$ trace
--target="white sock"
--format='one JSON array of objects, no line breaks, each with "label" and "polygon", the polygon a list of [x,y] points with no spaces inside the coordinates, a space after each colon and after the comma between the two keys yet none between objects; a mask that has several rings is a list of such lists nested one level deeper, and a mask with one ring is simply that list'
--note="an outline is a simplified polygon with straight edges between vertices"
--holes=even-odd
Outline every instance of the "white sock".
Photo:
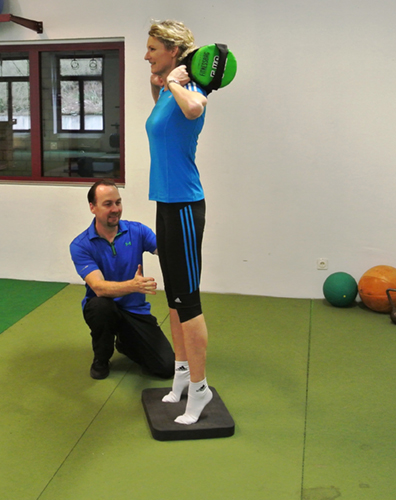
[{"label": "white sock", "polygon": [[175,373],[171,392],[164,396],[162,400],[164,402],[176,403],[180,401],[181,396],[184,389],[188,387],[190,380],[190,373],[189,366],[187,361],[175,361]]},{"label": "white sock", "polygon": [[178,423],[189,425],[197,422],[202,412],[205,407],[211,400],[213,396],[212,392],[209,388],[207,383],[206,378],[200,382],[196,383],[190,382],[189,387],[187,404],[185,413],[174,420]]}]

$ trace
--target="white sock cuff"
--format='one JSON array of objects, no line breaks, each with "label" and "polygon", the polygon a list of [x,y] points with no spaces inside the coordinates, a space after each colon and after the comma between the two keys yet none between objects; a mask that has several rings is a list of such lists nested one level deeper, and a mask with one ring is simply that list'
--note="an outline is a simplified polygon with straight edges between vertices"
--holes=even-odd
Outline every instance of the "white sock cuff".
[{"label": "white sock cuff", "polygon": [[192,394],[196,393],[201,392],[207,388],[208,386],[206,378],[205,377],[202,381],[195,383],[190,381],[189,390],[189,392],[194,393]]},{"label": "white sock cuff", "polygon": [[176,371],[183,367],[187,370],[189,370],[189,366],[188,361],[175,361],[175,369]]}]

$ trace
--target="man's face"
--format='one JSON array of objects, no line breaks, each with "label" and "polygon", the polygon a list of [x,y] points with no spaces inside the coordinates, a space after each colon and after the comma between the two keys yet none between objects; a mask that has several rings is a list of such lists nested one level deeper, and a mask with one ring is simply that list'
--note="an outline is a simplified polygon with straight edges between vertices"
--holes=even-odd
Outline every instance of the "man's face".
[{"label": "man's face", "polygon": [[122,214],[122,203],[117,187],[111,186],[99,185],[96,190],[96,203],[94,204],[90,203],[90,209],[96,218],[96,225],[97,229],[103,228],[105,229],[117,227]]}]

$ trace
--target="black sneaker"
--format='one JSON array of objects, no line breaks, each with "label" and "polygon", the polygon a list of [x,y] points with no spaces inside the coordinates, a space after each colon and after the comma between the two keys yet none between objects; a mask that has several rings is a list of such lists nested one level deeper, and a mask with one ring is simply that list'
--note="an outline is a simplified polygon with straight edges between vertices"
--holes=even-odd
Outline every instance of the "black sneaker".
[{"label": "black sneaker", "polygon": [[103,361],[96,359],[94,359],[90,369],[90,376],[94,379],[100,380],[103,379],[107,378],[110,372],[109,365],[109,361]]}]

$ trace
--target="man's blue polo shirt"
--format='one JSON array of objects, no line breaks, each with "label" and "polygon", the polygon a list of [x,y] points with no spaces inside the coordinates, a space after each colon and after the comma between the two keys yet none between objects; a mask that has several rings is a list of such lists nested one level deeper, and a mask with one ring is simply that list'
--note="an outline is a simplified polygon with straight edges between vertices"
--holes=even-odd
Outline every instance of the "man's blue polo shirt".
[{"label": "man's blue polo shirt", "polygon": [[[119,223],[119,232],[112,244],[98,235],[95,229],[95,218],[89,228],[76,237],[70,245],[71,256],[78,274],[84,279],[90,273],[95,270],[100,270],[106,280],[120,282],[134,278],[139,264],[143,261],[143,252],[147,251],[153,253],[156,249],[156,237],[152,230],[141,223],[122,220]],[[122,309],[139,314],[150,314],[150,304],[146,302],[144,294],[134,293],[114,299]],[[88,299],[96,295],[86,283],[86,294],[82,302],[83,309]]]}]

